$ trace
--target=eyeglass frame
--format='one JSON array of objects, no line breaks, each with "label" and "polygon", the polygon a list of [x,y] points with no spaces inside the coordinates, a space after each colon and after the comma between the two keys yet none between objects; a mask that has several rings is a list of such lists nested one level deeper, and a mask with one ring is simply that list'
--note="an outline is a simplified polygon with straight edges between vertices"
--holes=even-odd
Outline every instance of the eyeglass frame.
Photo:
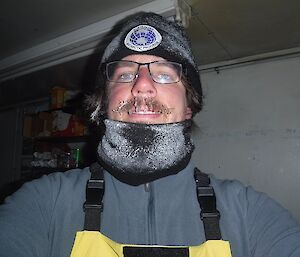
[{"label": "eyeglass frame", "polygon": [[[183,68],[184,68],[182,64],[176,62],[164,60],[158,60],[150,62],[144,63],[128,60],[114,60],[116,61],[105,62],[103,66],[104,70],[103,72],[107,80],[107,81],[111,82],[122,83],[131,83],[137,79],[139,75],[139,70],[141,66],[145,66],[146,65],[151,78],[155,83],[162,84],[171,84],[180,82],[184,73]],[[178,80],[174,82],[163,83],[155,81],[152,75],[150,69],[150,65],[153,63],[166,63],[179,65],[176,67],[180,67],[178,78]],[[133,79],[130,81],[123,82],[112,80],[109,79],[108,70],[107,68],[109,64],[116,63],[118,62],[125,62],[138,64],[138,67],[135,75]]]}]

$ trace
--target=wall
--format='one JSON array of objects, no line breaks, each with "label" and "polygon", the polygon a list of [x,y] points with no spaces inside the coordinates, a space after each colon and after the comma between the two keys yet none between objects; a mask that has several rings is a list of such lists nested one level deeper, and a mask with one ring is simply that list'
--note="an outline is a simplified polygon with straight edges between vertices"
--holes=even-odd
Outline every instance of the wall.
[{"label": "wall", "polygon": [[289,57],[291,58],[279,59],[241,66],[222,70],[218,73],[214,72],[205,72],[201,73],[205,100],[204,110],[196,116],[196,124],[200,127],[194,136],[196,148],[193,158],[199,168],[208,173],[212,173],[221,178],[237,179],[248,185],[252,185],[255,189],[268,193],[285,207],[289,209],[296,219],[300,220],[300,207],[298,199],[300,192],[300,118],[299,114],[300,108],[300,57]]}]

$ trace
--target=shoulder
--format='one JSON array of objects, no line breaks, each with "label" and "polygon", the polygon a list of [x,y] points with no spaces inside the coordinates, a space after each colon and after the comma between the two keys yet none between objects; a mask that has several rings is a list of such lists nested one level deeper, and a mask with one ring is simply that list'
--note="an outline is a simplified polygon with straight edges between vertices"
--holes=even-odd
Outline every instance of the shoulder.
[{"label": "shoulder", "polygon": [[221,199],[224,201],[238,201],[243,202],[248,199],[247,195],[254,195],[263,194],[261,193],[256,191],[250,186],[246,186],[239,181],[237,180],[221,179],[217,178],[213,175],[209,175],[211,181],[211,185],[212,185],[216,194],[217,198]]},{"label": "shoulder", "polygon": [[234,205],[239,208],[245,213],[254,215],[255,212],[259,212],[263,209],[265,214],[273,216],[277,213],[286,213],[289,215],[287,210],[278,203],[264,192],[260,192],[256,190],[251,186],[247,185],[247,186],[236,180],[219,179],[210,174],[211,183],[214,188],[216,195],[219,200],[221,205],[231,206]]},{"label": "shoulder", "polygon": [[33,256],[33,251],[38,256],[46,256],[50,246],[54,247],[65,247],[70,245],[75,232],[82,227],[83,219],[83,213],[82,206],[85,196],[85,185],[90,176],[89,168],[72,170],[65,172],[57,172],[26,183],[16,192],[10,196],[6,198],[4,204],[0,206],[0,241],[6,242],[0,245],[0,252],[12,252],[10,256]]},{"label": "shoulder", "polygon": [[73,194],[65,194],[70,191],[74,192],[78,192],[80,191],[84,192],[86,183],[90,176],[89,167],[82,169],[75,169],[64,172],[57,172],[42,176],[43,177],[25,183],[19,190],[10,196],[6,198],[5,203],[8,204],[12,202],[18,201],[27,203],[32,202],[32,204],[36,203],[40,201],[43,202],[47,198],[48,205],[55,202],[60,195],[64,195],[65,197],[69,197]]},{"label": "shoulder", "polygon": [[69,170],[65,172],[58,172],[50,174],[46,176],[44,176],[39,179],[32,181],[32,185],[36,187],[45,186],[51,186],[51,187],[54,191],[57,190],[66,190],[74,188],[77,188],[81,186],[85,187],[87,181],[90,177],[89,167],[87,167],[83,169],[75,169]]},{"label": "shoulder", "polygon": [[82,211],[82,205],[85,199],[85,193],[86,183],[90,176],[89,168],[77,169],[61,172],[53,173],[49,175],[45,175],[38,179],[25,183],[20,189],[10,196],[5,199],[4,204],[0,206],[0,223],[12,224],[16,222],[27,228],[31,227],[31,223],[37,222],[36,229],[40,226],[41,231],[46,227],[50,227],[50,223],[63,213],[66,215],[72,214],[79,210]]},{"label": "shoulder", "polygon": [[268,212],[288,212],[279,204],[265,193],[256,190],[251,186],[242,184],[241,182],[236,180],[219,179],[210,174],[211,184],[215,191],[217,199],[220,205],[224,208],[239,209],[246,215],[253,214],[254,216],[254,212],[264,209]]},{"label": "shoulder", "polygon": [[273,199],[263,192],[258,192],[250,186],[246,186],[235,180],[223,180],[210,176],[212,185],[216,194],[218,208],[221,214],[221,228],[223,228],[223,236],[231,242],[233,252],[238,252],[242,249],[251,249],[251,252],[255,252],[255,256],[299,256],[300,246],[299,240],[300,238],[300,227],[296,220],[292,217],[290,213]]}]

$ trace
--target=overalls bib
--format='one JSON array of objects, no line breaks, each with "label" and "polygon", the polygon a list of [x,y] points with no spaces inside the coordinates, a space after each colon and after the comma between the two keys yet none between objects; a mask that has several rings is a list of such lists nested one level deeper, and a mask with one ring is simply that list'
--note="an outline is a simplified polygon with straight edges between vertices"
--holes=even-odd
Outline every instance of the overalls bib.
[{"label": "overalls bib", "polygon": [[91,179],[87,182],[86,201],[84,205],[85,217],[84,231],[77,232],[73,248],[71,253],[71,257],[231,257],[230,245],[228,241],[221,240],[221,233],[219,227],[220,214],[216,208],[216,200],[214,191],[210,184],[209,176],[195,168],[195,180],[197,187],[197,195],[201,210],[200,217],[204,224],[205,236],[207,241],[198,246],[170,246],[148,245],[140,245],[120,244],[111,240],[100,232],[100,216],[103,209],[102,200],[104,192],[104,188],[103,169],[99,164],[95,163],[90,167],[91,173]]}]

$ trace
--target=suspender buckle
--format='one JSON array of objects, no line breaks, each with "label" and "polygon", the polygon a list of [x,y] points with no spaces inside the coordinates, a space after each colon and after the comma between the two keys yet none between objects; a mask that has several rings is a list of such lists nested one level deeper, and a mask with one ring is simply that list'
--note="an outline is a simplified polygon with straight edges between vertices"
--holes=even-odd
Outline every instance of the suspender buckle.
[{"label": "suspender buckle", "polygon": [[197,184],[197,195],[198,199],[200,197],[210,197],[214,196],[214,190],[212,186],[198,186]]},{"label": "suspender buckle", "polygon": [[101,223],[101,213],[103,210],[103,201],[102,203],[105,187],[105,185],[103,169],[97,162],[90,165],[91,178],[87,181],[86,194],[86,200],[83,207],[85,213],[84,230],[93,231],[100,231]]},{"label": "suspender buckle", "polygon": [[103,179],[99,180],[101,179],[97,180],[99,179],[95,180],[97,179],[90,179],[89,181],[88,179],[87,186],[89,188],[104,190],[104,181]]},{"label": "suspender buckle", "polygon": [[220,219],[220,212],[217,210],[214,211],[216,212],[202,212],[201,210],[200,216],[201,220],[205,219],[206,218],[211,218]]},{"label": "suspender buckle", "polygon": [[104,192],[104,180],[99,179],[99,180],[90,179],[87,183],[86,194],[86,201],[83,206],[84,210],[84,211],[88,209],[100,209],[101,213],[103,209],[103,207],[102,200]]},{"label": "suspender buckle", "polygon": [[103,204],[90,204],[86,202],[83,204],[83,209],[85,212],[88,208],[89,210],[94,209],[99,209],[101,213],[103,210]]}]

